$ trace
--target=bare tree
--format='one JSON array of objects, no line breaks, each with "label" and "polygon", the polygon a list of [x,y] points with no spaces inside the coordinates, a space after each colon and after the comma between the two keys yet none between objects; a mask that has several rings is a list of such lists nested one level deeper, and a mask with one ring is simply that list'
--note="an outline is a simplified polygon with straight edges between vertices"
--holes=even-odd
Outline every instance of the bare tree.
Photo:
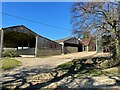
[{"label": "bare tree", "polygon": [[72,22],[71,22],[73,26],[73,30],[74,34],[79,34],[80,36],[80,33],[85,31],[86,30],[96,34],[96,35],[100,34],[98,35],[110,34],[112,38],[115,38],[111,40],[113,41],[110,43],[114,43],[116,48],[116,57],[119,58],[120,56],[120,37],[118,27],[118,20],[119,22],[118,13],[118,9],[119,11],[118,6],[119,6],[118,2],[98,2],[100,3],[96,2],[75,2],[77,3],[73,3],[71,10],[72,14]]}]

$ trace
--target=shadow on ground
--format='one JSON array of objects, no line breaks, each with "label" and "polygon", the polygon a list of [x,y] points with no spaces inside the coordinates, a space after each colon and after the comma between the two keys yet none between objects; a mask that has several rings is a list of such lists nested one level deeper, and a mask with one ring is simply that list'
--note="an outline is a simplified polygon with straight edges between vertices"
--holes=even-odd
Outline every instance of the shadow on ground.
[{"label": "shadow on ground", "polygon": [[[119,86],[120,86],[120,75],[112,74],[113,75],[104,74],[106,78],[107,77],[109,78],[107,79],[113,80],[116,82],[112,84],[106,83],[95,85],[93,84],[96,82],[94,78],[93,77],[89,77],[85,76],[86,77],[82,77],[78,78],[82,80],[81,81],[77,81],[76,79],[77,78],[72,75],[74,74],[78,74],[79,71],[75,71],[76,66],[74,65],[72,65],[67,72],[67,73],[64,74],[58,77],[57,75],[52,79],[48,81],[40,83],[38,83],[34,85],[31,84],[29,87],[25,88],[24,89],[24,90],[35,89],[42,89],[43,87],[50,88],[52,87],[45,87],[51,85],[52,83],[56,83],[61,81],[62,83],[58,85],[53,89],[57,90],[55,89],[61,89],[76,88],[81,88],[87,90],[91,90],[89,89],[94,90],[95,88],[95,90],[99,89],[97,90],[101,90],[105,88],[109,89],[113,89],[110,87]],[[65,78],[69,77],[70,77],[70,78],[66,80],[62,80]],[[84,68],[84,64],[83,67],[78,70],[82,71],[80,70]],[[91,67],[93,66],[89,66],[89,65],[86,67]],[[116,78],[117,76],[117,80]],[[84,81],[84,85],[83,83]],[[115,89],[117,89],[116,87]]]},{"label": "shadow on ground", "polygon": [[[16,83],[16,87],[15,87],[15,89],[18,88],[23,85],[27,83],[26,78],[34,75],[38,75],[38,74],[51,72],[52,70],[51,66],[45,65],[44,66],[40,66],[39,68],[39,66],[35,67],[28,67],[16,70],[12,72],[12,70],[8,71],[7,72],[9,73],[4,73],[2,77],[3,77],[2,80],[2,87],[3,89],[7,87],[6,86],[10,88],[14,88],[15,85],[12,85],[13,82],[15,84]],[[29,83],[30,85],[32,84],[30,83]]]},{"label": "shadow on ground", "polygon": [[[116,86],[116,87],[120,86],[120,75],[112,74],[104,74],[104,76],[111,80],[113,80],[115,83],[108,84],[110,83],[110,81],[106,83],[98,84],[100,83],[95,84],[96,80],[91,76],[76,77],[72,75],[77,74],[80,72],[84,69],[92,69],[94,66],[91,64],[84,63],[80,62],[79,63],[75,60],[73,65],[71,65],[69,69],[66,72],[59,75],[59,70],[51,68],[51,66],[46,65],[39,67],[30,67],[22,68],[18,73],[12,74],[5,74],[4,73],[3,78],[6,78],[7,81],[4,81],[3,84],[3,89],[7,89],[5,88],[12,89],[19,89],[21,88],[25,90],[29,90],[33,89],[35,90],[42,89],[44,87],[49,88],[60,89],[77,88],[81,88],[87,90],[92,90],[96,89],[101,90],[104,88],[110,88]],[[38,76],[36,80],[38,82],[33,83],[34,80],[30,82],[29,83],[27,78],[30,77],[37,75],[41,75],[43,73],[49,73],[49,74],[47,77],[46,74],[43,74],[43,76]],[[47,80],[45,80],[43,79],[50,76],[54,77]],[[76,65],[81,65],[81,67],[76,69]],[[54,84],[50,87],[46,87],[48,86],[52,85],[50,84]],[[42,77],[42,79],[44,80],[40,81]],[[83,60],[83,62],[87,62],[85,61]],[[119,70],[117,71],[120,71],[120,67]],[[21,87],[24,86],[25,84],[25,87]],[[59,81],[59,85],[58,83]]]}]

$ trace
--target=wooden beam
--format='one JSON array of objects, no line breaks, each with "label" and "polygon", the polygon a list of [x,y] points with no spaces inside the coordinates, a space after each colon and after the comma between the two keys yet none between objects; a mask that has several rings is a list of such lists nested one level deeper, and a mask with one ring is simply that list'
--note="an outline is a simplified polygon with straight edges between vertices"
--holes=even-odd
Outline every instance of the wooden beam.
[{"label": "wooden beam", "polygon": [[37,57],[38,45],[38,34],[36,37],[35,49],[35,57]]},{"label": "wooden beam", "polygon": [[2,54],[3,46],[3,39],[4,33],[2,28],[0,31],[1,31],[0,44],[0,58],[2,58]]},{"label": "wooden beam", "polygon": [[28,49],[30,46],[29,40],[28,39]]}]

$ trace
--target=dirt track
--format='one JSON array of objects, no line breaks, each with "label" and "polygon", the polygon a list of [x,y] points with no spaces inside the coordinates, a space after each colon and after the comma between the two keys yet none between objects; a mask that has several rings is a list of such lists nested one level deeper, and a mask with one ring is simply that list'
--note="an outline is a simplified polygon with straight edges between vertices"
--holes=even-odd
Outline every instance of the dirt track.
[{"label": "dirt track", "polygon": [[73,53],[64,55],[50,56],[52,57],[42,58],[24,58],[26,57],[22,58],[17,58],[18,60],[22,62],[22,67],[34,66],[38,66],[43,65],[41,66],[45,65],[46,67],[46,65],[50,66],[55,67],[60,64],[70,61],[76,58],[81,58],[89,56],[94,56],[107,55],[107,53],[100,53],[96,54],[96,52],[80,52],[78,53]]}]

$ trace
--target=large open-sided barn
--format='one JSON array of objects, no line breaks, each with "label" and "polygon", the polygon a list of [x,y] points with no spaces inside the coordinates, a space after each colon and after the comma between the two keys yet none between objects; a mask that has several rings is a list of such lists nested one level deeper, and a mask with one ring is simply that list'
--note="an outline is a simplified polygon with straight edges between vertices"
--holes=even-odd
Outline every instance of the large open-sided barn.
[{"label": "large open-sided barn", "polygon": [[61,54],[61,50],[62,46],[56,42],[41,36],[37,34],[28,28],[22,25],[18,25],[20,26],[15,26],[4,28],[3,27],[0,31],[0,38],[1,36],[0,43],[1,41],[0,45],[1,49],[0,47],[0,52],[4,51],[2,50],[12,49],[16,50],[20,55],[33,55],[37,56],[42,55],[52,55]]}]

